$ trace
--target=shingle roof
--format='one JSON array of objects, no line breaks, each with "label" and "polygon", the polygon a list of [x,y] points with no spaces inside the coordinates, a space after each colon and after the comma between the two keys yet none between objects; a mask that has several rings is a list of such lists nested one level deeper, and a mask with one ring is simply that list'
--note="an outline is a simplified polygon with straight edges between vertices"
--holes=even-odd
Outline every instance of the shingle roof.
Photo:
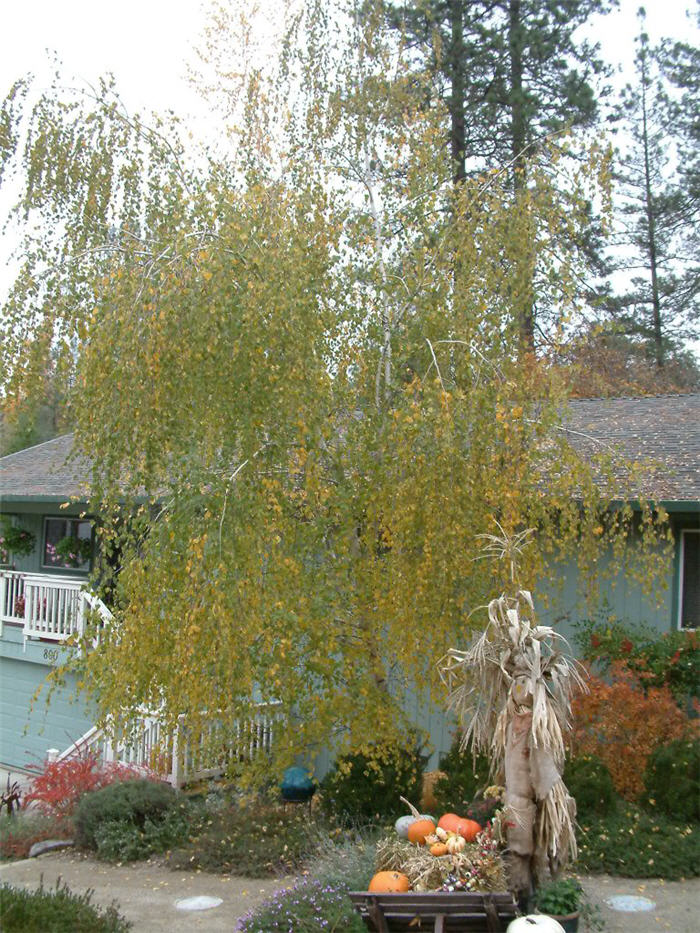
[{"label": "shingle roof", "polygon": [[[571,401],[565,424],[570,442],[584,456],[598,450],[614,449],[627,459],[638,463],[651,459],[659,462],[646,492],[658,501],[697,503],[700,499],[700,394],[645,397],[577,399]],[[71,458],[73,435],[65,435],[0,459],[0,495],[6,499],[65,500],[73,496],[83,497],[91,463],[85,459]],[[626,494],[624,477],[620,472],[620,496]]]},{"label": "shingle roof", "polygon": [[[583,455],[604,448],[616,450],[629,461],[640,463],[652,459],[659,463],[644,490],[658,501],[679,502],[697,502],[700,498],[700,394],[643,397],[576,399],[571,401],[566,421],[570,442]],[[624,488],[624,479],[619,475]]]},{"label": "shingle roof", "polygon": [[72,456],[73,444],[73,434],[68,434],[0,458],[0,496],[5,500],[64,501],[74,496],[84,499],[86,495],[86,484],[89,478],[90,464],[86,459]]}]

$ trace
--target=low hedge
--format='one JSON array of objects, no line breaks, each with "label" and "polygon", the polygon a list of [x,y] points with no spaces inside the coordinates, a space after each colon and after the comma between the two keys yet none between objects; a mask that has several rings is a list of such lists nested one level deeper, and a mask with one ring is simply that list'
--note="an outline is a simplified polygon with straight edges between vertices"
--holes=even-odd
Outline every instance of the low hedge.
[{"label": "low hedge", "polygon": [[157,826],[178,811],[183,811],[186,806],[184,797],[167,784],[146,779],[141,779],[111,784],[103,788],[86,794],[80,799],[75,814],[75,841],[78,846],[95,851],[99,849],[100,836],[106,824],[127,824],[142,832],[147,831],[147,825]]},{"label": "low hedge", "polygon": [[604,818],[589,818],[581,821],[578,834],[579,855],[577,865],[577,870],[638,878],[658,877],[668,880],[677,880],[700,875],[700,824],[671,821],[660,813],[652,813],[621,800],[616,811]]},{"label": "low hedge", "polygon": [[19,889],[6,884],[0,884],[0,927],[4,933],[127,933],[133,925],[120,915],[116,904],[104,909],[92,904],[90,891],[80,895],[71,892],[68,886],[58,881],[54,890],[44,889],[43,882],[37,890]]}]

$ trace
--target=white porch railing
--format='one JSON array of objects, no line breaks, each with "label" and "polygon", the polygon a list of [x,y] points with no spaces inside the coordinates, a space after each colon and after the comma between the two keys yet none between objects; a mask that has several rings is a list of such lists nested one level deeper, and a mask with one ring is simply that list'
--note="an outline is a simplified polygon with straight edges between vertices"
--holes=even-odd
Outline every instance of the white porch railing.
[{"label": "white porch railing", "polygon": [[22,624],[25,645],[30,638],[64,641],[72,635],[80,635],[84,633],[87,614],[90,610],[98,611],[104,623],[111,621],[112,615],[103,602],[84,589],[84,581],[68,578],[39,574],[2,570],[0,574],[0,626],[5,623]]},{"label": "white porch railing", "polygon": [[270,753],[273,747],[278,703],[258,704],[254,714],[249,718],[235,722],[231,734],[225,734],[220,724],[214,721],[196,746],[188,740],[183,716],[179,716],[179,724],[172,735],[165,735],[162,722],[157,713],[144,712],[127,738],[111,741],[103,730],[93,727],[62,753],[50,748],[47,754],[50,761],[61,760],[89,753],[94,753],[101,762],[117,762],[158,775],[175,787],[180,787],[187,783],[223,774],[230,761],[248,761],[259,753]]}]

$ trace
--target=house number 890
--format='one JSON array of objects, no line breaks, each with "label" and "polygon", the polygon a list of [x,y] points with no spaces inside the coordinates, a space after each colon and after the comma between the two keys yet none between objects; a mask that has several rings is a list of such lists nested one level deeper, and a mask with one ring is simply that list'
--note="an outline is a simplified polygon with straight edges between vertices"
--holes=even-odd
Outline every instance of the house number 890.
[{"label": "house number 890", "polygon": [[52,662],[54,662],[58,660],[59,653],[57,649],[45,649],[43,653],[43,659]]}]

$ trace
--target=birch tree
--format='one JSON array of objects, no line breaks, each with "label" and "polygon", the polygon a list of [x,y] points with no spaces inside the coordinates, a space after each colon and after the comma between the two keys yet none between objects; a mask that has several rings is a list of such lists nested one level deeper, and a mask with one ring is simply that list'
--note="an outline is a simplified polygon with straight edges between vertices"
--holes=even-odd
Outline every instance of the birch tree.
[{"label": "birch tree", "polygon": [[[521,269],[537,261],[542,284],[565,310],[576,302],[576,262],[567,245],[606,166],[600,150],[572,167],[565,211],[547,172],[536,161],[528,166],[529,185],[515,204],[506,172],[490,172],[453,187],[435,114],[419,105],[381,20],[311,2],[287,37],[276,83],[255,72],[248,81],[239,148],[229,158],[191,157],[176,141],[176,128],[125,115],[107,84],[95,98],[67,104],[58,88],[41,97],[31,112],[7,104],[17,176],[26,180],[20,211],[29,219],[25,268],[11,296],[7,386],[21,384],[26,346],[41,332],[75,341],[73,405],[77,448],[94,458],[91,509],[102,517],[100,534],[105,563],[120,566],[113,588],[115,624],[101,633],[100,647],[76,659],[83,687],[96,700],[101,720],[126,729],[139,708],[158,708],[170,728],[183,716],[195,741],[215,720],[224,731],[262,702],[276,700],[281,722],[272,758],[245,765],[245,777],[263,779],[303,755],[310,765],[320,748],[378,750],[383,743],[414,740],[402,700],[407,688],[444,699],[435,663],[473,625],[466,612],[503,592],[507,569],[478,562],[478,535],[491,530],[494,515],[508,534],[529,526],[539,530],[522,572],[534,583],[553,573],[552,557],[576,554],[590,593],[598,574],[600,548],[612,548],[611,573],[626,560],[625,541],[640,540],[630,570],[650,587],[664,560],[664,521],[649,505],[609,513],[600,481],[613,476],[610,456],[582,464],[560,426],[565,395],[555,373],[519,352]],[[54,217],[55,241],[31,248],[32,230]]]}]

